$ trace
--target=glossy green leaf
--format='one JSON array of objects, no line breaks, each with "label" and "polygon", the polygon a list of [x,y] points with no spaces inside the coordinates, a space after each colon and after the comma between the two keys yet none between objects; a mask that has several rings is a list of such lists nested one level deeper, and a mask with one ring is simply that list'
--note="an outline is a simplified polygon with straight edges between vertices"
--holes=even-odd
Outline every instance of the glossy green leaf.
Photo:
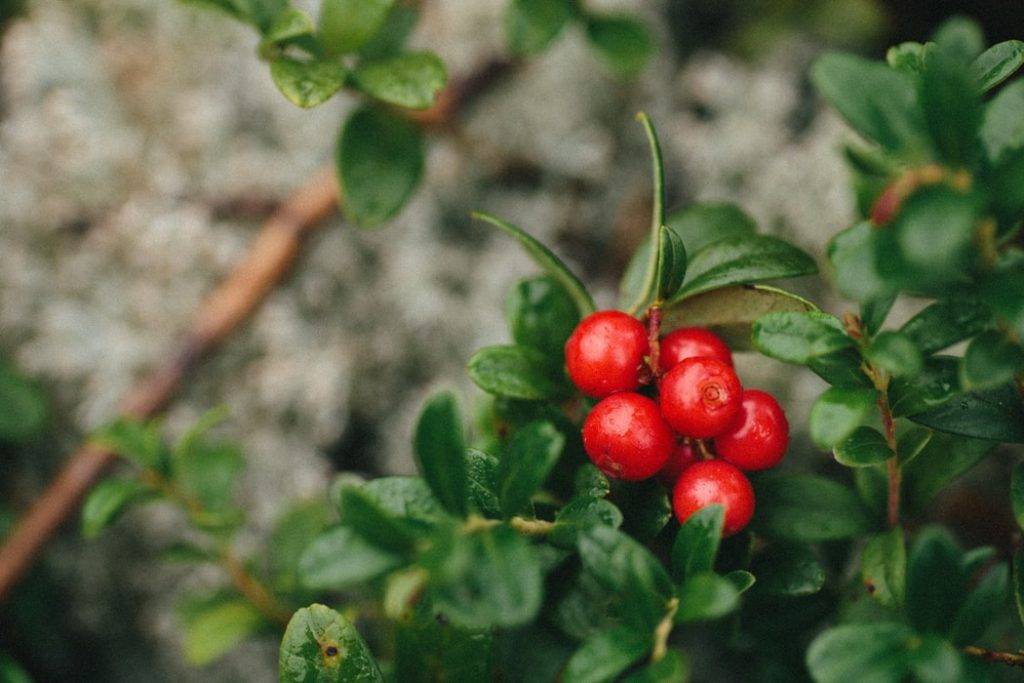
[{"label": "glossy green leaf", "polygon": [[624,683],[684,683],[690,679],[690,670],[686,659],[678,650],[668,650],[662,659],[648,665],[639,671],[628,676],[624,679]]},{"label": "glossy green leaf", "polygon": [[805,312],[816,311],[817,307],[809,301],[791,293],[765,285],[742,285],[709,291],[672,304],[663,309],[662,328],[666,332],[682,327],[696,326],[709,328],[735,351],[751,350],[752,325],[758,318],[769,313],[788,312]]},{"label": "glossy green leaf", "polygon": [[979,333],[991,324],[992,316],[983,302],[965,297],[954,296],[953,298],[943,299],[926,307],[904,324],[901,330],[924,354],[933,354]]},{"label": "glossy green leaf", "polygon": [[862,467],[880,464],[891,458],[895,455],[889,448],[883,435],[875,429],[867,426],[860,426],[850,436],[835,446],[834,454],[837,461],[849,467]]},{"label": "glossy green leaf", "polygon": [[827,355],[853,345],[853,341],[846,335],[840,322],[831,315],[813,312],[804,313],[788,312],[768,313],[756,320],[753,326],[753,344],[762,354],[790,363],[805,364],[813,359]]},{"label": "glossy green leaf", "polygon": [[734,570],[723,576],[732,583],[741,594],[749,589],[756,584],[756,578],[751,572],[744,570]]},{"label": "glossy green leaf", "polygon": [[905,598],[907,559],[902,527],[896,526],[887,532],[873,536],[864,547],[861,556],[861,578],[869,594],[884,605],[891,607],[901,606]]},{"label": "glossy green leaf", "polygon": [[669,298],[679,289],[685,277],[687,265],[687,254],[683,243],[677,234],[669,228],[661,225],[660,232],[660,244],[657,267],[657,300],[661,301]]},{"label": "glossy green leaf", "polygon": [[721,539],[724,520],[724,508],[720,505],[712,505],[699,510],[690,516],[677,532],[671,553],[671,563],[674,580],[678,583],[684,582],[687,578],[713,570],[715,559]]},{"label": "glossy green leaf", "polygon": [[864,352],[865,358],[875,367],[883,370],[892,376],[912,375],[920,372],[923,362],[921,352],[907,335],[897,331],[883,331],[872,340]]},{"label": "glossy green leaf", "polygon": [[938,48],[930,53],[921,73],[920,101],[926,124],[940,159],[952,165],[968,164],[974,161],[978,148],[976,142],[983,112],[980,92],[968,63],[960,61],[953,49],[938,42]]},{"label": "glossy green leaf", "polygon": [[863,359],[859,350],[851,345],[842,349],[812,358],[807,363],[807,367],[831,385],[838,387],[868,389],[873,387],[871,380],[866,376],[863,370]]},{"label": "glossy green leaf", "polygon": [[826,578],[825,570],[812,550],[805,545],[793,544],[777,544],[770,547],[756,557],[751,567],[751,571],[757,578],[755,592],[760,595],[795,597],[813,595],[823,588]]},{"label": "glossy green leaf", "polygon": [[145,468],[164,469],[169,453],[162,440],[158,424],[154,422],[141,422],[136,420],[120,419],[96,431],[92,437],[92,441]]},{"label": "glossy green leaf", "polygon": [[572,297],[576,303],[580,316],[585,316],[595,311],[595,305],[590,295],[576,276],[572,274],[562,261],[546,247],[534,238],[519,228],[505,221],[482,213],[472,213],[473,217],[490,224],[517,240],[535,263],[560,283]]},{"label": "glossy green leaf", "polygon": [[224,595],[219,595],[208,598],[197,598],[186,601],[178,610],[182,621],[184,651],[186,659],[194,666],[203,666],[218,659],[246,639],[268,628],[266,620],[251,603],[243,598]]},{"label": "glossy green leaf", "polygon": [[378,683],[383,683],[384,679],[366,643],[353,625],[337,612],[323,605],[314,604],[296,611],[289,623],[281,643],[279,659],[279,680],[283,683]]},{"label": "glossy green leaf", "polygon": [[510,51],[515,55],[530,56],[543,51],[562,31],[573,15],[574,8],[570,0],[511,0],[505,13],[505,30]]},{"label": "glossy green leaf", "polygon": [[909,620],[919,631],[940,634],[948,633],[966,594],[967,580],[960,563],[961,551],[947,532],[931,526],[920,533],[910,552],[907,566],[906,609]]},{"label": "glossy green leaf", "polygon": [[564,383],[557,375],[553,378],[554,373],[546,357],[539,350],[522,346],[489,346],[478,350],[470,359],[467,366],[469,376],[481,389],[496,396],[532,400],[543,400],[556,398],[566,394]]},{"label": "glossy green leaf", "polygon": [[45,396],[37,385],[23,377],[6,364],[0,362],[0,406],[4,406],[0,413],[0,441],[12,443],[23,443],[38,435],[47,421],[48,409]]},{"label": "glossy green leaf", "polygon": [[541,351],[558,366],[562,364],[565,344],[581,317],[575,302],[562,285],[550,276],[538,276],[521,280],[512,289],[506,303],[506,317],[513,340],[517,345],[532,347]]},{"label": "glossy green leaf", "polygon": [[991,160],[998,161],[1008,152],[1024,146],[1024,119],[1019,115],[1024,107],[1024,80],[1019,80],[1008,85],[986,104],[980,131],[980,136]]},{"label": "glossy green leaf", "polygon": [[929,444],[934,433],[932,430],[916,425],[911,425],[904,430],[897,438],[897,451],[899,462],[901,467],[906,465],[919,455]]},{"label": "glossy green leaf", "polygon": [[457,516],[465,516],[468,511],[468,487],[465,451],[464,430],[455,395],[446,391],[434,395],[427,402],[419,418],[414,435],[414,450],[418,466],[435,496],[449,512]]},{"label": "glossy green leaf", "polygon": [[588,40],[611,70],[622,77],[629,78],[634,76],[644,68],[654,51],[654,44],[649,31],[643,23],[625,16],[607,15],[591,15],[586,18],[586,33]]},{"label": "glossy green leaf", "polygon": [[426,109],[432,105],[438,92],[446,85],[447,75],[443,62],[433,53],[417,52],[403,54],[361,64],[353,73],[354,84],[365,94],[385,102],[403,107],[415,109]]},{"label": "glossy green leaf", "polygon": [[699,293],[732,285],[757,283],[777,279],[817,274],[817,267],[812,257],[803,251],[778,238],[766,235],[737,235],[714,242],[692,255],[687,268],[687,281],[674,297],[673,301],[687,298]]},{"label": "glossy green leaf", "polygon": [[499,457],[471,448],[466,453],[469,498],[476,510],[488,517],[498,517],[501,513],[501,507],[497,492],[497,474],[499,463]]},{"label": "glossy green leaf", "polygon": [[400,557],[370,543],[350,528],[342,526],[330,530],[317,537],[301,554],[298,567],[298,575],[303,586],[313,590],[343,590],[371,580],[399,566],[402,561]]},{"label": "glossy green leaf", "polygon": [[991,568],[968,595],[955,620],[951,634],[951,640],[957,645],[962,646],[969,645],[981,640],[990,626],[994,615],[1003,610],[1009,595],[1009,571],[1005,563],[1000,563]]},{"label": "glossy green leaf", "polygon": [[875,407],[877,393],[872,389],[834,387],[825,391],[816,401],[810,412],[809,430],[812,439],[822,449],[830,449],[849,437],[866,418]]},{"label": "glossy green leaf", "polygon": [[964,356],[960,374],[961,385],[967,389],[989,389],[1010,383],[1016,374],[1024,371],[1024,348],[1010,340],[1001,332],[993,330],[984,332],[973,338]]},{"label": "glossy green leaf", "polygon": [[972,73],[978,85],[982,91],[988,91],[1001,83],[1014,74],[1024,63],[1024,42],[1017,40],[1008,40],[992,46],[976,58],[971,65]]},{"label": "glossy green leaf", "polygon": [[372,39],[384,24],[395,0],[324,0],[321,5],[318,25],[320,41],[329,53],[339,55],[348,54],[356,51]]},{"label": "glossy green leaf", "polygon": [[923,413],[944,405],[959,392],[958,368],[959,360],[948,356],[936,356],[926,360],[921,372],[916,375],[894,378],[889,387],[889,403],[895,417],[901,417]]},{"label": "glossy green leaf", "polygon": [[712,243],[725,239],[754,234],[757,230],[757,223],[733,203],[699,202],[667,215],[666,225],[677,233],[689,253],[696,253]]},{"label": "glossy green leaf", "polygon": [[274,83],[285,97],[294,104],[303,108],[311,108],[321,104],[329,99],[343,87],[348,77],[348,70],[339,62],[327,60],[302,61],[286,57],[278,57],[270,63],[270,72]]},{"label": "glossy green leaf", "polygon": [[397,517],[377,503],[371,495],[356,486],[349,485],[343,487],[339,493],[339,511],[342,524],[356,532],[364,540],[384,550],[395,553],[405,552],[413,548],[417,540],[417,528],[407,520]]},{"label": "glossy green leaf", "polygon": [[500,461],[497,473],[498,491],[503,513],[509,517],[523,510],[528,504],[532,496],[544,483],[561,454],[566,438],[549,422],[534,422],[516,431],[510,439],[506,451]]},{"label": "glossy green leaf", "polygon": [[565,683],[602,683],[613,680],[635,662],[642,658],[652,645],[650,634],[639,633],[625,626],[618,626],[609,630],[598,633],[589,638],[573,655],[566,666],[561,679]]},{"label": "glossy green leaf", "polygon": [[801,474],[797,475],[769,475],[754,482],[758,510],[753,522],[754,528],[769,537],[802,542],[814,542],[847,538],[864,533],[871,527],[870,521],[856,494],[838,482],[814,475]]},{"label": "glossy green leaf", "polygon": [[441,520],[446,518],[444,508],[435,496],[427,482],[422,477],[406,476],[387,476],[376,478],[360,485],[359,490],[371,501],[386,513],[412,521],[422,527],[428,527]]},{"label": "glossy green leaf", "polygon": [[879,623],[859,623],[840,625],[821,633],[809,646],[806,657],[807,667],[816,683],[847,683],[851,681],[874,681],[880,683],[899,683],[907,678],[910,673],[907,652],[912,645],[920,642],[920,638],[908,627],[898,623],[883,622]]},{"label": "glossy green leaf", "polygon": [[575,548],[581,534],[594,526],[603,525],[618,529],[624,520],[621,511],[612,503],[604,499],[582,494],[561,508],[556,515],[553,526],[548,536],[548,540],[551,544],[565,548]]},{"label": "glossy green leaf", "polygon": [[83,504],[81,516],[82,533],[87,538],[93,538],[115,521],[131,504],[151,497],[155,493],[147,486],[136,479],[109,478],[102,481],[93,488]]},{"label": "glossy green leaf", "polygon": [[863,326],[869,335],[874,335],[881,329],[897,298],[896,294],[888,294],[870,299],[861,304],[860,315]]},{"label": "glossy green leaf", "polygon": [[709,572],[692,576],[683,583],[678,592],[679,606],[674,619],[678,623],[714,620],[723,617],[737,609],[739,605],[739,592],[732,581]]},{"label": "glossy green leaf", "polygon": [[994,389],[960,394],[936,408],[912,415],[911,419],[920,424],[950,433],[982,439],[1015,443],[1024,443],[1024,407],[1020,399],[1020,395],[1011,384]]},{"label": "glossy green leaf", "polygon": [[455,533],[436,546],[424,561],[430,575],[430,594],[437,610],[453,623],[469,629],[510,628],[525,624],[534,619],[541,604],[543,586],[540,564],[533,549],[522,536],[507,526],[498,526],[471,533]]},{"label": "glossy green leaf", "polygon": [[913,509],[923,510],[937,494],[963,474],[973,467],[993,449],[995,442],[982,440],[936,431],[926,446],[917,457],[903,467],[903,491],[907,505]]},{"label": "glossy green leaf", "polygon": [[812,67],[811,78],[818,90],[839,112],[854,129],[869,139],[894,152],[913,152],[923,147],[923,122],[920,118],[914,81],[908,74],[894,70],[882,64],[845,54],[830,53],[819,58]]},{"label": "glossy green leaf", "polygon": [[420,181],[424,164],[424,141],[422,132],[411,122],[378,108],[366,105],[353,113],[344,124],[339,140],[336,159],[345,213],[363,227],[371,227],[381,224],[396,214],[410,197]]},{"label": "glossy green leaf", "polygon": [[879,232],[869,221],[863,221],[837,234],[829,244],[827,252],[834,272],[833,280],[840,293],[849,298],[862,303],[890,296],[893,291],[893,284],[879,271],[878,264],[880,247]]},{"label": "glossy green leaf", "polygon": [[[654,302],[661,300],[662,288],[662,269],[671,267],[675,260],[675,250],[680,241],[671,239],[672,235],[664,227],[665,197],[664,164],[658,135],[649,117],[641,111],[636,118],[643,126],[650,151],[652,170],[652,212],[651,225],[647,241],[649,245],[657,245],[656,251],[648,247],[645,256],[646,260],[636,298],[624,310],[635,315]],[[686,261],[685,249],[679,245],[682,255],[683,269]]]},{"label": "glossy green leaf", "polygon": [[315,31],[315,27],[311,18],[305,11],[292,7],[286,7],[274,17],[273,21],[261,40],[261,53],[271,46],[286,43],[297,38],[312,35]]}]

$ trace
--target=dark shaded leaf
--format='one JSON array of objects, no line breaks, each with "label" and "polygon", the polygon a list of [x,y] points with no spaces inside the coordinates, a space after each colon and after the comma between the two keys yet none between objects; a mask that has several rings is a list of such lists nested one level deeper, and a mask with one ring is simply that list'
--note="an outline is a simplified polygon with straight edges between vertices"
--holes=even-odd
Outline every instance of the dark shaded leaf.
[{"label": "dark shaded leaf", "polygon": [[739,605],[739,591],[732,581],[709,572],[693,576],[687,579],[679,589],[679,606],[674,618],[677,623],[714,620],[723,617],[735,610]]},{"label": "dark shaded leaf", "polygon": [[623,515],[616,506],[606,500],[582,494],[565,505],[556,515],[553,526],[548,536],[548,540],[551,544],[565,548],[575,548],[581,533],[597,525],[603,525],[618,529],[622,525]]},{"label": "dark shaded leaf", "polygon": [[796,544],[777,544],[770,547],[756,557],[751,567],[751,571],[757,578],[755,592],[766,595],[792,597],[812,595],[821,590],[825,583],[826,573],[813,551],[807,546]]},{"label": "dark shaded leaf", "polygon": [[990,569],[967,597],[956,618],[951,635],[952,642],[959,646],[969,645],[981,640],[992,623],[993,615],[999,614],[1005,607],[1009,593],[1009,571],[1006,563],[1000,563]]},{"label": "dark shaded leaf", "polygon": [[489,346],[478,350],[470,359],[467,366],[469,376],[482,390],[497,396],[530,400],[544,400],[556,398],[567,393],[563,378],[553,370],[545,354],[533,348],[521,346]]},{"label": "dark shaded leaf", "polygon": [[450,392],[441,392],[430,398],[424,407],[416,427],[414,439],[414,450],[419,468],[435,496],[450,513],[464,517],[468,511],[468,484],[463,427],[455,395]]},{"label": "dark shaded leaf", "polygon": [[601,683],[613,680],[635,662],[642,658],[652,645],[650,634],[639,633],[625,626],[619,626],[590,637],[573,655],[566,666],[561,679],[564,683]]},{"label": "dark shaded leaf", "polygon": [[626,78],[633,77],[644,68],[654,50],[654,45],[648,29],[644,24],[625,16],[611,16],[591,15],[586,18],[586,31],[588,40],[609,67],[617,74]]},{"label": "dark shaded leaf", "polygon": [[888,446],[884,436],[874,428],[863,426],[856,429],[849,437],[835,446],[834,454],[837,461],[849,467],[862,467],[880,464],[895,456]]},{"label": "dark shaded leaf", "polygon": [[507,518],[521,511],[526,507],[534,493],[542,486],[561,454],[565,441],[561,433],[549,422],[533,422],[516,431],[510,440],[506,451],[499,463],[497,475],[499,497],[504,514]]},{"label": "dark shaded leaf", "polygon": [[821,448],[830,449],[850,436],[875,407],[877,393],[870,389],[834,387],[827,390],[817,399],[810,413],[809,429],[812,440]]},{"label": "dark shaded leaf", "polygon": [[1024,370],[1024,348],[1010,340],[1004,333],[994,330],[981,333],[973,339],[967,349],[961,367],[960,378],[962,386],[966,389],[989,389],[1010,383],[1016,375]]},{"label": "dark shaded leaf", "polygon": [[950,536],[943,530],[934,527],[921,531],[909,554],[907,572],[906,599],[907,617],[919,631],[943,635],[949,632],[966,594],[967,580],[960,563],[961,551]]},{"label": "dark shaded leaf", "polygon": [[923,353],[929,355],[947,348],[982,331],[992,323],[991,314],[983,303],[973,299],[955,297],[938,301],[928,306],[904,324],[901,330]]},{"label": "dark shaded leaf", "polygon": [[870,520],[854,492],[837,482],[814,475],[768,475],[755,482],[757,509],[753,524],[756,529],[768,536],[792,541],[813,542],[846,538],[866,532],[871,527]]},{"label": "dark shaded leaf", "polygon": [[545,354],[554,365],[561,366],[564,356],[564,346],[580,319],[578,308],[563,286],[550,276],[539,276],[519,281],[509,294],[506,305],[506,315],[513,340],[517,345],[536,348]]},{"label": "dark shaded leaf", "polygon": [[712,571],[721,539],[724,520],[724,508],[720,505],[712,505],[699,510],[688,518],[681,526],[674,541],[671,554],[673,577],[678,584],[695,575]]},{"label": "dark shaded leaf", "polygon": [[903,490],[907,505],[913,509],[922,510],[928,505],[934,496],[955,480],[974,466],[991,451],[996,443],[936,431],[927,445],[917,457],[903,467]]},{"label": "dark shaded leaf", "polygon": [[1016,443],[1024,443],[1024,407],[1019,394],[1011,384],[996,389],[962,394],[934,409],[911,415],[913,421],[935,429],[974,438]]}]

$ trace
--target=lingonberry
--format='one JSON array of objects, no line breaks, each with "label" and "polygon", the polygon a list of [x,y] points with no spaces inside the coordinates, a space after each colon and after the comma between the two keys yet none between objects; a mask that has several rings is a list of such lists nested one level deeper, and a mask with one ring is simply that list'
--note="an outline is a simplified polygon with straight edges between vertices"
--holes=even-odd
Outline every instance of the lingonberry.
[{"label": "lingonberry", "polygon": [[659,477],[666,486],[672,487],[685,469],[696,462],[700,459],[696,446],[687,440],[684,440],[677,444],[672,450],[665,464],[658,474]]},{"label": "lingonberry", "polygon": [[660,397],[662,413],[670,426],[682,435],[697,438],[708,438],[716,436],[728,428],[739,410],[742,387],[734,370],[728,364],[713,358],[697,357],[687,359],[678,364],[663,377],[660,384]]},{"label": "lingonberry", "polygon": [[731,351],[725,343],[716,335],[707,329],[698,327],[679,328],[663,337],[660,342],[660,350],[659,365],[662,372],[667,372],[684,360],[693,357],[709,357],[714,358],[732,366],[733,362]]},{"label": "lingonberry", "polygon": [[720,460],[709,460],[695,463],[685,470],[676,483],[673,493],[673,509],[678,520],[683,523],[695,512],[710,505],[716,504],[723,505],[724,511],[723,536],[730,536],[743,529],[753,516],[755,501],[753,488],[743,473],[733,465]]},{"label": "lingonberry", "polygon": [[639,385],[644,356],[648,353],[648,343],[646,330],[640,321],[620,311],[600,311],[590,315],[580,322],[566,343],[565,348],[566,365],[571,379],[582,392],[592,397],[601,398],[617,392],[635,390]]},{"label": "lingonberry", "polygon": [[582,432],[584,448],[590,458],[599,469],[610,477],[628,480],[642,480],[654,475],[664,466],[675,443],[675,438],[654,401],[631,391],[611,395],[598,403],[591,411],[585,420]]},{"label": "lingonberry", "polygon": [[718,456],[744,470],[762,470],[776,466],[782,459],[788,446],[789,426],[784,412],[774,397],[763,391],[751,389],[743,391],[739,413],[727,431],[715,438],[714,443]]}]

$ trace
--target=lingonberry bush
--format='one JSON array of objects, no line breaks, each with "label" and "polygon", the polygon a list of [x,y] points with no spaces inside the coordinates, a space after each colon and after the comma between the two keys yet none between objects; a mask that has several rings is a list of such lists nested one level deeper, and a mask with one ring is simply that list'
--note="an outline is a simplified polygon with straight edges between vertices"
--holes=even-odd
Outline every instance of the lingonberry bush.
[{"label": "lingonberry bush", "polygon": [[[1024,443],[1024,80],[1003,84],[1024,62],[1024,43],[1012,41],[986,49],[975,25],[954,19],[928,43],[899,45],[882,64],[847,55],[825,55],[811,70],[815,85],[860,136],[845,147],[863,220],[834,238],[827,253],[835,287],[860,307],[837,317],[767,282],[814,274],[814,259],[781,239],[758,233],[752,220],[730,204],[699,204],[666,214],[662,160],[655,130],[641,115],[652,151],[654,184],[652,228],[624,274],[617,310],[598,311],[588,290],[557,256],[519,227],[489,215],[476,216],[521,244],[542,272],[516,284],[507,300],[510,343],[481,349],[467,362],[470,377],[488,396],[468,428],[455,394],[441,391],[426,402],[411,439],[420,476],[338,477],[326,503],[305,504],[286,513],[263,553],[245,557],[234,546],[244,518],[230,494],[243,459],[236,448],[208,437],[216,412],[173,446],[163,443],[158,425],[119,421],[95,437],[133,462],[134,469],[95,488],[83,510],[83,531],[96,535],[134,502],[162,500],[179,506],[191,525],[181,544],[167,550],[178,560],[221,565],[231,588],[189,599],[181,611],[190,658],[205,663],[248,636],[283,627],[279,670],[282,681],[472,680],[681,681],[688,677],[687,645],[707,638],[737,654],[722,669],[758,680],[987,681],[1024,664],[1024,551],[1007,562],[993,547],[962,548],[948,531],[927,524],[930,499],[1003,443]],[[774,469],[787,455],[790,426],[783,407],[769,393],[742,384],[732,354],[754,350],[781,361],[806,366],[830,385],[813,406],[809,427],[812,442],[851,470],[846,477]],[[274,41],[276,18],[252,7],[240,16],[260,28],[286,95],[289,69],[359,84],[343,48],[323,48],[324,35],[347,35],[359,22],[321,17],[320,26]],[[571,3],[543,15],[527,11],[536,3],[514,2],[509,33],[527,52],[545,46],[573,16],[594,24]],[[885,322],[900,297],[926,300],[922,310],[896,329]],[[1005,495],[1024,526],[1024,466],[1018,465]],[[396,193],[369,213],[381,219],[394,210]],[[362,2],[358,12],[391,4]],[[966,342],[962,355],[943,353]],[[539,15],[552,23],[527,27]]]}]

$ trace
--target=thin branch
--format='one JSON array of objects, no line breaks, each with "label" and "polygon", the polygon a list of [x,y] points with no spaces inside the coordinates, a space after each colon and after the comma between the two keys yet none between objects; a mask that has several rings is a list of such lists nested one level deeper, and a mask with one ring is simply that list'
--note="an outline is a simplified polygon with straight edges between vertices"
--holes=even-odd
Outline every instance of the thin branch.
[{"label": "thin branch", "polygon": [[[165,364],[151,373],[126,397],[121,410],[121,416],[139,419],[149,418],[164,409],[181,388],[187,376],[251,315],[290,271],[306,238],[338,210],[339,198],[333,168],[325,167],[291,195],[268,219],[243,260],[200,306],[178,349]],[[115,459],[115,453],[94,444],[86,444],[69,457],[63,468],[16,524],[0,550],[0,603],[4,600],[13,586],[29,568],[40,550],[74,511],[85,494]],[[506,61],[492,61],[468,78],[453,82],[439,95],[437,104],[429,110],[409,114],[413,120],[428,128],[447,128],[470,102],[511,71],[514,63]]]},{"label": "thin branch", "polygon": [[1012,652],[996,651],[976,646],[967,646],[962,649],[965,654],[991,662],[996,662],[1012,666],[1024,668],[1024,651],[1018,652]]},{"label": "thin branch", "polygon": [[674,597],[668,602],[666,613],[655,629],[654,634],[654,643],[651,654],[650,660],[652,664],[657,662],[664,658],[667,652],[667,645],[674,623],[674,619],[680,603],[678,598]]}]

